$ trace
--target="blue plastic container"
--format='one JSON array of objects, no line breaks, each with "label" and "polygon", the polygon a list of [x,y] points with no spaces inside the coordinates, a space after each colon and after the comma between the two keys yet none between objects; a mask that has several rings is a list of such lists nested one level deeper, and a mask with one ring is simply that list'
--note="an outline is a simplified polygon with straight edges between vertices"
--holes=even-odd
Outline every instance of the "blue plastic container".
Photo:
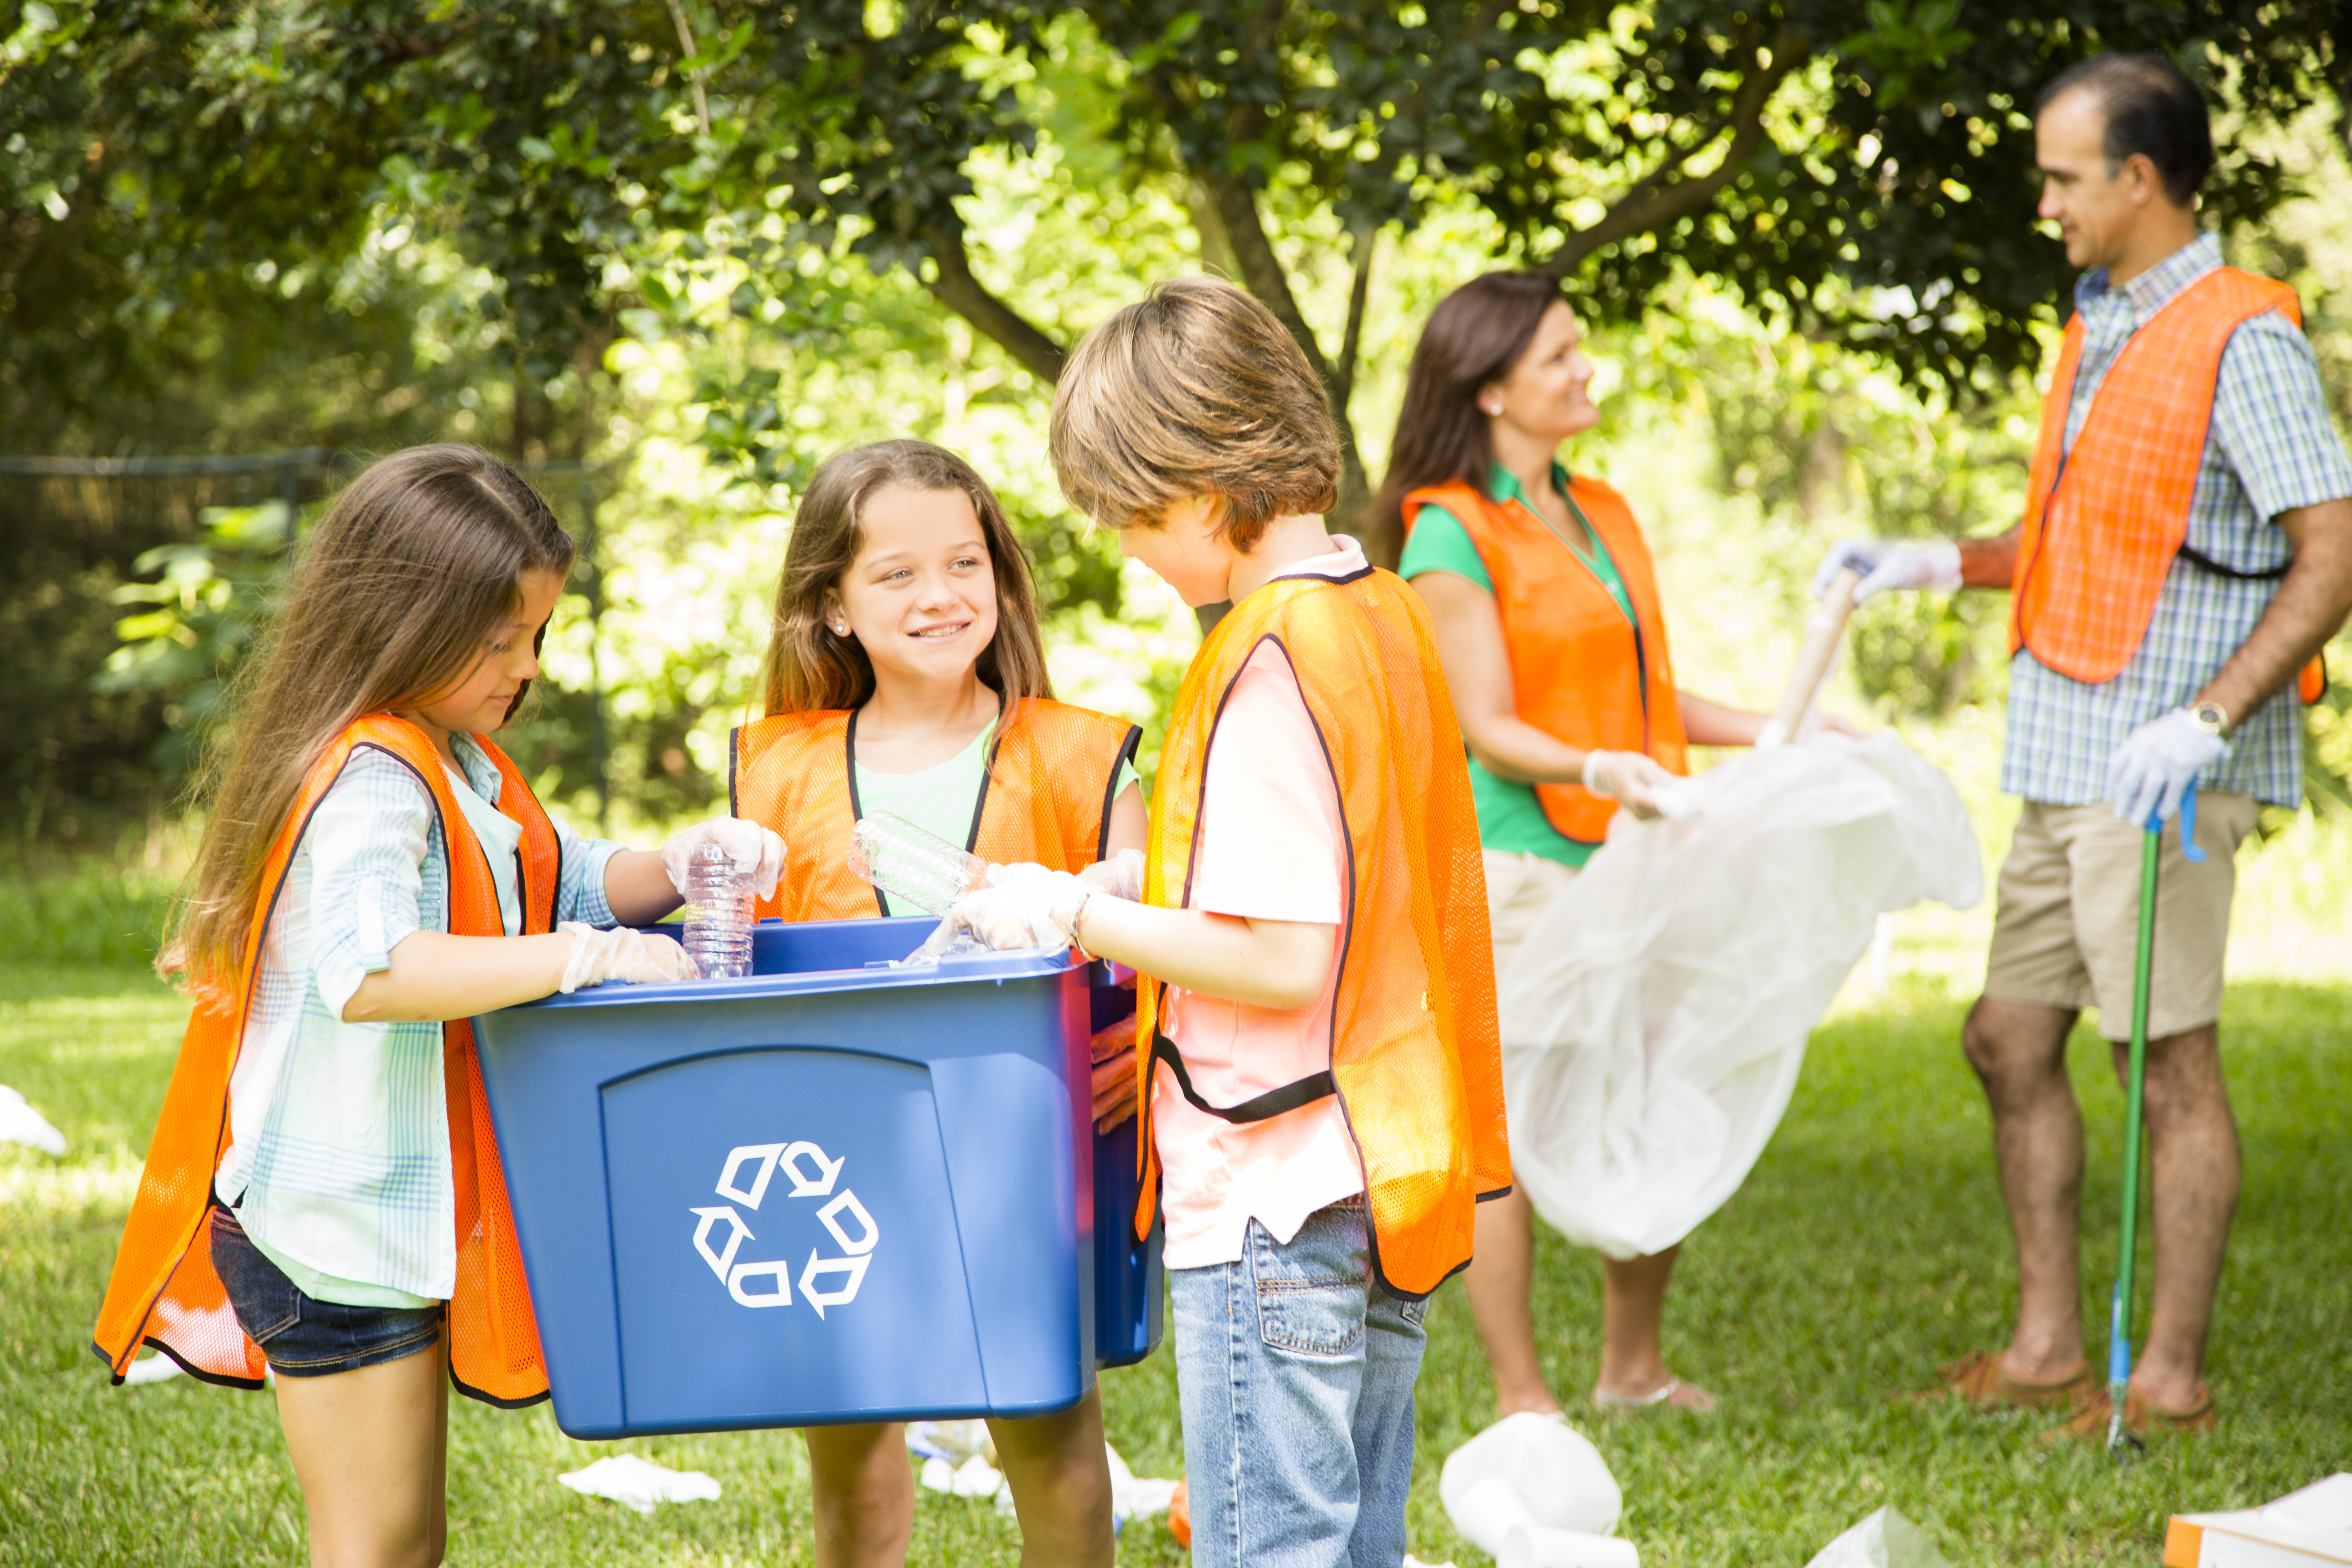
[{"label": "blue plastic container", "polygon": [[1133,1000],[1069,955],[951,959],[932,969],[889,969],[936,923],[921,918],[758,926],[751,977],[677,984],[608,986],[477,1018],[477,1041],[561,1428],[578,1438],[932,1417],[1040,1415],[1067,1407],[1091,1388],[1097,1362],[1121,1365],[1149,1353],[1160,1333],[1159,1246],[1129,1244],[1134,1183],[1132,1124],[1097,1142],[1090,1121],[1088,1029]]}]

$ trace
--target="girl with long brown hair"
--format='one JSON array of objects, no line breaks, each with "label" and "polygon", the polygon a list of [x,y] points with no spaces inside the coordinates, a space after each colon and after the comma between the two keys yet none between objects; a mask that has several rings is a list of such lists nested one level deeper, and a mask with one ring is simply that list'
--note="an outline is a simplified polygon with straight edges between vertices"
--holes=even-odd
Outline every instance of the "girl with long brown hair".
[{"label": "girl with long brown hair", "polygon": [[[1766,716],[1721,706],[1678,689],[1674,679],[1658,587],[1643,532],[1622,495],[1560,459],[1567,441],[1598,424],[1581,327],[1555,279],[1499,271],[1471,279],[1433,310],[1413,354],[1381,505],[1409,531],[1398,569],[1426,602],[1468,752],[1498,980],[1523,938],[1601,842],[1614,810],[1656,815],[1656,791],[1686,767],[1686,744],[1751,744]],[[1522,1186],[1480,1208],[1467,1290],[1496,1382],[1498,1415],[1559,1409],[1543,1376],[1531,1323],[1532,1206]],[[1659,1348],[1663,1303],[1678,1248],[1651,1256],[1603,1258],[1604,1337],[1593,1405],[1713,1410],[1714,1397],[1670,1373]]]},{"label": "girl with long brown hair", "polygon": [[[1085,873],[1113,889],[1139,881],[1146,819],[1132,755],[1140,732],[1126,721],[1053,701],[1026,560],[996,495],[963,458],[929,443],[897,439],[835,454],[814,476],[797,510],[780,581],[763,685],[767,716],[735,731],[730,785],[734,811],[782,832],[790,846],[784,879],[759,912],[801,921],[912,914],[848,872],[845,851],[858,818],[889,812],[993,862]],[[1110,1494],[1098,1394],[1057,1415],[990,1423],[1000,1461],[1013,1491],[1027,1563],[1109,1564],[1112,1555]],[[915,1487],[898,1424],[808,1428],[818,1563],[825,1568],[902,1563],[911,1527]],[[1096,1039],[1095,1116],[1104,1130],[1133,1113],[1131,1019]]]},{"label": "girl with long brown hair", "polygon": [[210,809],[193,877],[160,963],[198,997],[94,1337],[118,1379],[144,1342],[206,1380],[255,1388],[274,1369],[280,1418],[306,1506],[314,1563],[437,1563],[446,1540],[446,1386],[508,1406],[545,1398],[546,1384],[471,1042],[472,1016],[587,984],[688,979],[694,966],[677,942],[628,931],[677,907],[687,856],[708,841],[771,886],[783,857],[773,833],[725,818],[689,829],[655,854],[577,837],[541,810],[518,770],[488,737],[518,711],[540,669],[536,654],[572,558],[572,544],[541,499],[512,470],[471,447],[436,445],[388,456],[358,476],[304,543],[274,635],[251,663],[199,795]]}]

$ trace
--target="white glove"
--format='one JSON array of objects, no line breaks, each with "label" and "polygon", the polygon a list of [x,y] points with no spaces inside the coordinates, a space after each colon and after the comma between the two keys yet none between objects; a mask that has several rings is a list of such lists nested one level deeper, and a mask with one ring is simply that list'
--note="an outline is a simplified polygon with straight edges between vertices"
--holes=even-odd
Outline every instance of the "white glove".
[{"label": "white glove", "polygon": [[2168,821],[2179,810],[2182,797],[2200,772],[2222,760],[2229,749],[2223,738],[2202,730],[2185,708],[2167,712],[2135,728],[2110,758],[2107,794],[2116,816],[2137,827],[2145,827],[2153,818]]},{"label": "white glove", "polygon": [[614,980],[641,984],[698,979],[698,967],[681,944],[667,937],[650,935],[625,927],[601,929],[569,921],[557,928],[576,937],[558,988],[564,994]]},{"label": "white glove", "polygon": [[1951,540],[1938,539],[1917,542],[1847,538],[1833,545],[1818,566],[1811,591],[1816,599],[1822,597],[1839,571],[1852,569],[1863,576],[1853,595],[1857,605],[1882,591],[1892,589],[1928,589],[1950,593],[1963,586],[1958,545]]},{"label": "white glove", "polygon": [[1677,777],[1646,754],[1633,752],[1595,750],[1587,752],[1581,782],[1591,792],[1619,800],[1638,817],[1646,819],[1659,815],[1658,792],[1673,784]]},{"label": "white glove", "polygon": [[969,931],[992,949],[1062,948],[1071,943],[1070,929],[1087,895],[1095,890],[1076,876],[1032,864],[992,867],[990,884],[965,894],[950,910],[948,924]]},{"label": "white glove", "polygon": [[1108,895],[1129,901],[1141,901],[1145,859],[1141,850],[1128,848],[1119,851],[1110,859],[1098,862],[1077,874],[1081,880]]},{"label": "white glove", "polygon": [[781,835],[754,822],[723,816],[688,827],[666,843],[659,852],[665,872],[682,899],[690,898],[688,883],[689,863],[694,848],[708,842],[726,849],[740,873],[750,875],[755,897],[763,900],[773,896],[783,867],[785,846]]}]

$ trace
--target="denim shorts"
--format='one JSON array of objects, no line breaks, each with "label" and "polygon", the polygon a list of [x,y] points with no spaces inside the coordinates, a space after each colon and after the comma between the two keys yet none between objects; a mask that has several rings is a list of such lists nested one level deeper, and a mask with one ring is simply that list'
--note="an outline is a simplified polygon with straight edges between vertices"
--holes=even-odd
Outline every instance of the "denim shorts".
[{"label": "denim shorts", "polygon": [[437,1302],[422,1309],[348,1305],[320,1300],[306,1294],[247,1237],[234,1212],[216,1205],[210,1213],[210,1256],[242,1330],[261,1348],[271,1367],[282,1377],[325,1376],[399,1360],[435,1349],[441,1338],[446,1304]]}]

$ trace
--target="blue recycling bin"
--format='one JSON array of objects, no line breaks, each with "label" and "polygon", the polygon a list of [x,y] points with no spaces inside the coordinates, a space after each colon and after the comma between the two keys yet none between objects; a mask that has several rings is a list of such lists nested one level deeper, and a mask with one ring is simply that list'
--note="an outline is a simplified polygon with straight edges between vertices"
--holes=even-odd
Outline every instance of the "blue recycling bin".
[{"label": "blue recycling bin", "polygon": [[936,922],[921,918],[759,925],[751,977],[598,989],[506,1009],[475,1020],[479,1057],[561,1428],[577,1438],[919,1418],[1043,1415],[1069,1406],[1091,1388],[1097,1364],[1124,1364],[1148,1355],[1161,1333],[1159,1237],[1134,1245],[1128,1224],[1135,1191],[1132,1123],[1097,1140],[1090,1124],[1088,1030],[1132,1005],[1132,993],[1074,955],[975,955],[925,969],[891,969]]}]

